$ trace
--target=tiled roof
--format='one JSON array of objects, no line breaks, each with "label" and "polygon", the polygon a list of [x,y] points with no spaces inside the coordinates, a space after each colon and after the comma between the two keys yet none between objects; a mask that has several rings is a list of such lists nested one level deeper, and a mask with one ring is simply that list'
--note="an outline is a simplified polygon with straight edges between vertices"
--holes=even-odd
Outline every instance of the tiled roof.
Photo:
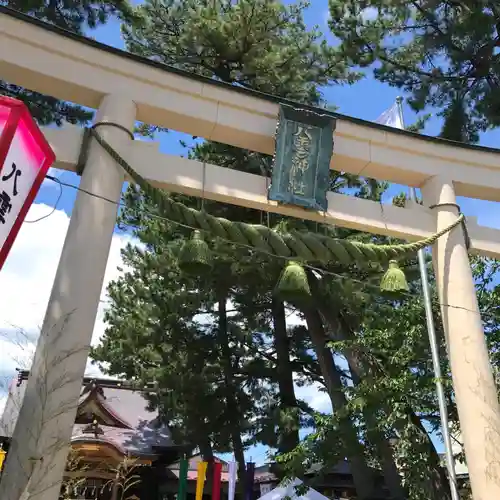
[{"label": "tiled roof", "polygon": [[[108,443],[125,453],[129,453],[134,456],[149,456],[154,455],[156,449],[174,446],[169,429],[158,421],[158,412],[149,409],[147,400],[143,391],[133,390],[124,382],[106,379],[89,379],[85,378],[82,393],[79,401],[80,405],[86,404],[88,394],[83,394],[87,384],[95,382],[102,391],[104,398],[103,405],[126,426],[116,427],[105,425],[98,426],[103,432],[96,436],[91,433],[82,432],[86,426],[85,424],[75,424],[73,430],[72,441],[96,441]],[[10,437],[12,436],[20,405],[23,399],[27,383],[23,377],[17,385],[14,381],[9,388],[9,393],[4,412],[0,421],[0,436]]]}]

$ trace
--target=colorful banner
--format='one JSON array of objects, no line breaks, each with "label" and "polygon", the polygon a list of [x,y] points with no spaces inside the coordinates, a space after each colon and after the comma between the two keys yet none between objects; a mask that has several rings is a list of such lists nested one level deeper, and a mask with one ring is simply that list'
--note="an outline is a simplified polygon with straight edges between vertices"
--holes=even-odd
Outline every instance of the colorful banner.
[{"label": "colorful banner", "polygon": [[206,478],[206,474],[208,463],[203,461],[198,463],[197,471],[197,475],[196,492],[195,500],[202,500],[205,480]]},{"label": "colorful banner", "polygon": [[189,464],[188,460],[184,458],[185,459],[181,459],[179,466],[179,480],[178,489],[177,500],[186,500],[187,483],[188,469]]},{"label": "colorful banner", "polygon": [[254,483],[255,467],[255,463],[251,462],[248,462],[246,466],[246,483],[245,500],[253,500],[253,489]]},{"label": "colorful banner", "polygon": [[237,472],[237,466],[236,462],[229,462],[228,467],[228,500],[234,500],[235,496],[235,491]]},{"label": "colorful banner", "polygon": [[222,467],[222,463],[218,462],[214,462],[213,467],[213,472],[212,495],[212,500],[220,500],[221,486]]}]

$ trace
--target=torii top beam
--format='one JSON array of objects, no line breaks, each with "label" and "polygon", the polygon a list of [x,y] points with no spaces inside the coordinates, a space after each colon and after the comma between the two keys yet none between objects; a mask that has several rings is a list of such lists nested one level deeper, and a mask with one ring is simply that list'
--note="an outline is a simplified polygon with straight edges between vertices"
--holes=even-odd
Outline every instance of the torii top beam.
[{"label": "torii top beam", "polygon": [[[137,104],[138,120],[259,152],[272,154],[274,150],[274,135],[279,102],[287,102],[282,99],[197,76],[121,51],[41,22],[0,6],[0,77],[10,82],[50,95],[96,109],[103,96],[111,93],[122,92]],[[336,117],[335,149],[331,164],[334,169],[397,183],[418,187],[431,176],[442,174],[451,175],[455,183],[456,194],[487,200],[500,201],[500,154],[493,149],[456,143],[397,130],[334,113],[324,112]]]},{"label": "torii top beam", "polygon": [[[99,43],[0,6],[0,77],[33,90],[95,108],[105,95],[119,91],[137,104],[137,119],[228,144],[270,154],[274,153],[274,138],[279,102],[299,106],[282,99],[190,74]],[[337,119],[334,154],[330,166],[335,169],[417,187],[434,175],[443,174],[453,177],[457,194],[495,201],[500,201],[500,152],[494,149],[458,143],[411,133],[321,110]],[[206,186],[202,187],[202,165],[198,162],[161,154],[153,144],[135,143],[130,150],[121,152],[143,175],[156,185],[171,190],[200,196],[202,190],[207,198],[368,231],[413,240],[429,236],[435,231],[434,219],[428,209],[415,205],[409,210],[386,205],[382,211],[379,204],[329,192],[330,208],[326,214],[303,210],[297,207],[281,206],[267,200],[266,182],[263,177],[231,171],[212,165],[206,165]],[[75,171],[81,140],[81,129],[69,127],[62,129],[48,129],[44,131],[57,155],[56,167]],[[474,252],[493,257],[500,257],[500,231],[479,226],[469,218],[468,224]]]}]

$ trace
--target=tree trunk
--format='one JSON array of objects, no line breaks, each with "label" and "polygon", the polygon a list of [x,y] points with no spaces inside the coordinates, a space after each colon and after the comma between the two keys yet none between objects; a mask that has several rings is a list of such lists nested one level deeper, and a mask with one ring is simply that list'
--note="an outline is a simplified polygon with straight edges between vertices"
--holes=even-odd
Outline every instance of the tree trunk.
[{"label": "tree trunk", "polygon": [[409,405],[406,409],[412,423],[420,432],[425,437],[429,454],[429,464],[432,470],[432,484],[430,490],[431,500],[451,500],[451,494],[447,474],[443,466],[442,466],[440,458],[420,418],[415,413]]},{"label": "tree trunk", "polygon": [[[429,451],[428,461],[432,471],[431,499],[446,500],[450,499],[450,492],[447,477],[434,446],[420,419],[413,411],[409,404],[406,408],[406,413],[411,421],[418,429],[427,442],[427,447]],[[374,362],[362,354],[346,348],[343,353],[347,359],[354,375],[358,380],[365,375],[379,371],[378,367],[374,366]],[[388,471],[389,475],[385,477],[387,485],[391,490],[391,495],[399,490],[394,472],[397,468],[391,450],[390,455],[393,463],[384,463],[384,476]],[[335,328],[338,333],[338,340],[356,340],[349,328]],[[325,319],[331,325],[340,323],[332,318],[331,308],[327,308],[326,305],[318,304]],[[390,444],[386,440],[386,443],[381,451],[380,458],[383,462],[389,459]]]},{"label": "tree trunk", "polygon": [[[432,468],[432,475],[433,479],[431,495],[433,499],[450,500],[450,492],[445,471],[440,464],[439,457],[429,436],[418,417],[408,404],[407,412],[408,417],[412,422],[425,436],[429,451],[429,464]],[[318,289],[318,281],[312,273],[308,273],[309,280],[315,304],[329,326],[335,340],[348,341],[355,341],[355,335],[342,318],[337,316],[332,309],[331,304],[326,303]],[[376,366],[374,361],[362,353],[351,349],[345,348],[343,353],[348,361],[354,381],[378,372],[380,368]],[[391,490],[391,495],[395,495],[400,489],[397,483],[401,484],[400,478],[397,482],[395,475],[397,468],[389,442],[385,439],[385,443],[379,451],[379,456],[383,464],[384,474],[387,485]]]},{"label": "tree trunk", "polygon": [[289,356],[289,339],[287,335],[286,326],[285,308],[283,302],[273,299],[272,306],[272,311],[274,331],[274,344],[277,356],[277,373],[280,398],[280,410],[284,412],[295,411],[295,416],[291,425],[287,423],[286,426],[281,428],[281,434],[278,446],[279,453],[287,453],[292,451],[299,443],[299,417],[293,381],[293,371]]},{"label": "tree trunk", "polygon": [[231,429],[231,438],[235,459],[238,465],[238,484],[240,493],[243,500],[246,489],[246,467],[244,453],[244,448],[241,436],[240,414],[236,398],[237,396],[234,386],[234,376],[228,337],[227,306],[227,299],[224,295],[218,302],[218,309],[219,323],[218,336],[222,357],[222,361],[226,399],[226,405],[228,418]]},{"label": "tree trunk", "polygon": [[[377,424],[376,417],[369,411],[364,411],[363,414],[367,427],[367,436],[370,442],[374,445],[381,463],[383,475],[392,500],[404,500],[408,497],[403,487],[400,474],[395,460],[391,444],[381,431],[377,430]],[[357,373],[348,361],[353,383],[356,386],[360,384],[361,380]]]},{"label": "tree trunk", "polygon": [[[326,345],[326,338],[321,319],[317,310],[311,307],[301,310],[304,314],[317,358],[334,411],[340,412],[347,404],[343,389],[340,375],[335,365],[331,351]],[[373,473],[367,465],[359,439],[353,421],[347,416],[343,416],[338,420],[347,457],[349,461],[358,500],[367,500],[375,495],[375,485]]]}]

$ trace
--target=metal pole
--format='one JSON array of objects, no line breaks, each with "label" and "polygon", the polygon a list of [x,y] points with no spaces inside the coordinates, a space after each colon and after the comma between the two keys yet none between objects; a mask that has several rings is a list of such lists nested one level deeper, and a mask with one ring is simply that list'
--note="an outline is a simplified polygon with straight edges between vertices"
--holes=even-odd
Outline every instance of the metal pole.
[{"label": "metal pole", "polygon": [[[439,352],[432,309],[432,303],[425,259],[425,252],[423,249],[418,251],[418,258],[422,288],[427,327],[431,352],[440,417],[442,434],[445,448],[446,462],[449,478],[452,500],[460,500],[456,478],[455,466],[449,430],[449,425],[445,395],[442,380],[442,376],[439,358]],[[396,101],[402,127],[405,128],[403,111],[402,106],[402,98],[398,97]],[[409,188],[410,194],[410,199],[416,202],[417,198],[415,187]]]}]

